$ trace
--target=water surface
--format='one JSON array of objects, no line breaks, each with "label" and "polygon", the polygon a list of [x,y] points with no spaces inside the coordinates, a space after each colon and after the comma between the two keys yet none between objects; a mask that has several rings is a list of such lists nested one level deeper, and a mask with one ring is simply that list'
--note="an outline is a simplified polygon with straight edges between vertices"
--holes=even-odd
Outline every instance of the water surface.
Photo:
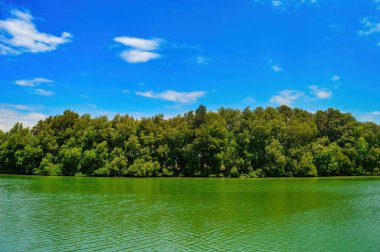
[{"label": "water surface", "polygon": [[133,251],[138,250],[185,251],[248,251],[317,251],[380,251],[380,178],[376,177],[292,179],[206,179],[184,178],[85,178],[63,177],[13,176],[0,176],[0,251],[75,251],[82,250]]}]

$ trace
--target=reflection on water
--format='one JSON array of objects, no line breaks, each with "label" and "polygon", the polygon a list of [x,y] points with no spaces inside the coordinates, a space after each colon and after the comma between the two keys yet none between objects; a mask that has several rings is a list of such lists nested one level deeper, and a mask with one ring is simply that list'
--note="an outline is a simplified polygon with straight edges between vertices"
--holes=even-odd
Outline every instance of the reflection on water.
[{"label": "reflection on water", "polygon": [[103,250],[115,251],[136,250],[207,250],[211,251],[250,250],[291,250],[306,251],[325,250],[376,251],[380,246],[380,178],[292,179],[206,179],[169,178],[155,179],[49,177],[25,176],[0,176],[0,251]]}]

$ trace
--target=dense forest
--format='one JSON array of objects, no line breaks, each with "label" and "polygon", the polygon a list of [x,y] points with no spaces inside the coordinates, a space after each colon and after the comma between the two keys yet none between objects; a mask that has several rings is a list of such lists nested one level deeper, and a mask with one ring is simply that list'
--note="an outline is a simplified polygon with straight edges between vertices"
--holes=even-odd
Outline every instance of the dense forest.
[{"label": "dense forest", "polygon": [[380,175],[380,126],[373,123],[360,123],[351,115],[332,109],[311,113],[297,108],[293,109],[286,106],[238,110],[222,108],[215,112],[207,111],[205,106],[199,106],[198,109],[173,118],[164,119],[163,114],[148,118],[136,119],[127,115],[116,115],[111,121],[105,116],[93,118],[88,114],[80,115],[67,109],[62,115],[52,116],[39,122],[32,129],[24,128],[19,122],[8,132],[0,132],[0,173],[17,174],[96,176],[196,176],[223,177],[322,176],[357,175]]}]

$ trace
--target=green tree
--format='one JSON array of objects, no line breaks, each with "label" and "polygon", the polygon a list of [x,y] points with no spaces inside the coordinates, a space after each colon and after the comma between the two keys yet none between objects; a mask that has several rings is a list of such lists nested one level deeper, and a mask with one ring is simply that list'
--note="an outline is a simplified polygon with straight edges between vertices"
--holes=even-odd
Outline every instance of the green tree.
[{"label": "green tree", "polygon": [[285,172],[286,159],[284,155],[284,151],[283,147],[278,140],[272,140],[272,141],[265,149],[266,164],[264,168],[264,171],[267,176],[282,176],[286,173]]}]

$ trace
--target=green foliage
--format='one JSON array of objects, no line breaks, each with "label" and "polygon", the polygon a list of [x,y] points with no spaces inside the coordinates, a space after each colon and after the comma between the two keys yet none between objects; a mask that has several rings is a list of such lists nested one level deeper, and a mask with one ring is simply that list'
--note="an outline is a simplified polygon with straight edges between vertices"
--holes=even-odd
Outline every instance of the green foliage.
[{"label": "green foliage", "polygon": [[128,167],[126,173],[128,176],[145,177],[157,176],[159,171],[160,167],[159,163],[157,161],[151,162],[153,161],[146,161],[142,159],[137,159],[132,165]]},{"label": "green foliage", "polygon": [[62,174],[65,175],[74,175],[79,170],[81,158],[82,158],[82,153],[80,148],[76,147],[62,147],[60,151],[61,162],[62,170]]},{"label": "green foliage", "polygon": [[34,174],[39,175],[61,175],[62,173],[61,169],[59,165],[54,163],[54,157],[51,153],[47,153],[45,157],[42,160],[40,164],[39,168],[35,168],[33,171]]},{"label": "green foliage", "polygon": [[273,140],[265,149],[266,164],[264,168],[264,171],[267,176],[281,176],[285,175],[285,170],[284,170],[286,163],[286,158],[284,155],[284,149],[280,142],[277,140]]},{"label": "green foliage", "polygon": [[182,115],[167,119],[160,115],[137,120],[127,115],[116,115],[111,121],[105,116],[93,118],[87,114],[80,116],[75,112],[68,110],[61,115],[53,116],[41,121],[31,129],[25,128],[19,122],[8,132],[0,132],[0,173],[84,176],[194,176],[217,177],[249,177],[254,178],[268,176],[322,176],[380,174],[380,126],[373,123],[359,123],[352,116],[333,109],[318,111],[314,114],[298,109],[293,109],[286,106],[238,110],[222,108],[216,112],[208,111],[204,105],[195,110]]},{"label": "green foliage", "polygon": [[237,168],[235,167],[233,167],[230,171],[229,176],[232,177],[239,177],[239,172]]}]

